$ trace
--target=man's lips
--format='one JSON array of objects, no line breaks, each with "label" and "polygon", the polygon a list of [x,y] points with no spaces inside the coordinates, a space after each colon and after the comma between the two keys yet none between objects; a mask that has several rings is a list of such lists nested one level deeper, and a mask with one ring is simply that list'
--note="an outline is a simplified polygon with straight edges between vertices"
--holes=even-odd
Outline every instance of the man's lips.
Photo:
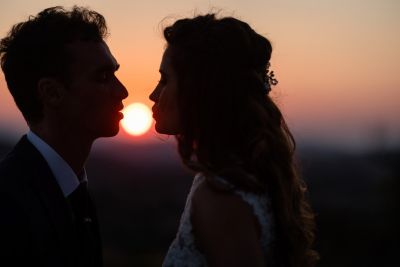
[{"label": "man's lips", "polygon": [[121,118],[121,121],[124,117],[124,115],[122,111],[124,107],[125,106],[121,103],[117,105],[116,110],[117,113],[120,120]]},{"label": "man's lips", "polygon": [[118,110],[116,111],[120,111],[123,110],[124,106],[121,102],[120,104],[118,104],[116,109]]}]

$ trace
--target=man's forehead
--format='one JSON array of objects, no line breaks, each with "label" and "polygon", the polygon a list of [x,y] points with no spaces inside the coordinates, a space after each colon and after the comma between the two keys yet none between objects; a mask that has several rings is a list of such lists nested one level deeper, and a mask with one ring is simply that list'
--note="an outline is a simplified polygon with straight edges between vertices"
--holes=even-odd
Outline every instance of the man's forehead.
[{"label": "man's forehead", "polygon": [[68,52],[69,56],[71,56],[72,62],[85,65],[97,65],[97,66],[102,65],[106,65],[117,66],[118,64],[116,60],[111,53],[110,49],[105,42],[83,41],[78,41],[65,45]]}]

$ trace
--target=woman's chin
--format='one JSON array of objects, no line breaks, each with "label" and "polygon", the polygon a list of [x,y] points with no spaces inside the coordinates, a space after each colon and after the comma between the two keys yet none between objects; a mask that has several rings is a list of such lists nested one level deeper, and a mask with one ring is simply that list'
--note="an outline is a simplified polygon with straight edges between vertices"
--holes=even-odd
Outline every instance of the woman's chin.
[{"label": "woman's chin", "polygon": [[159,123],[156,122],[155,125],[155,129],[157,133],[162,134],[169,134],[169,131]]},{"label": "woman's chin", "polygon": [[167,127],[167,126],[162,124],[158,122],[156,122],[155,125],[155,129],[157,133],[161,134],[170,135],[174,135],[178,134],[178,131],[173,127]]}]

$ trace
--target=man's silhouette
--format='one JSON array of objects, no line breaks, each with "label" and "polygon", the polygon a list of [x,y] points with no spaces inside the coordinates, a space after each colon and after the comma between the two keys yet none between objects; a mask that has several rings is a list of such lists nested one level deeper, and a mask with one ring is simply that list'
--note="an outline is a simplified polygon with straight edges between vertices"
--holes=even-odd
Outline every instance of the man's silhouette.
[{"label": "man's silhouette", "polygon": [[102,15],[84,8],[74,7],[69,11],[59,7],[46,9],[24,22],[14,25],[6,37],[1,40],[0,47],[1,64],[9,90],[28,124],[30,130],[18,143],[0,164],[0,265],[13,266],[102,266],[101,244],[95,211],[87,192],[87,180],[84,165],[94,140],[100,137],[108,137],[116,135],[119,129],[119,122],[122,118],[122,100],[128,96],[127,90],[114,75],[119,66],[103,39],[107,33],[106,23]]}]

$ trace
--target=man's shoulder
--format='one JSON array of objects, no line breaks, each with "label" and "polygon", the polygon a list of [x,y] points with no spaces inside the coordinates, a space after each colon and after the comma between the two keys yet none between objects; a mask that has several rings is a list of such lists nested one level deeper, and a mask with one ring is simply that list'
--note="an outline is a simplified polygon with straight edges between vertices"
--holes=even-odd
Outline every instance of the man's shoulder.
[{"label": "man's shoulder", "polygon": [[0,174],[4,174],[5,173],[11,169],[16,168],[18,168],[18,162],[20,161],[18,153],[16,153],[15,148],[14,146],[14,149],[8,152],[0,161]]},{"label": "man's shoulder", "polygon": [[21,139],[7,155],[0,160],[0,184],[8,183],[12,183],[13,179],[10,178],[20,176],[23,174],[29,174],[30,171],[29,166],[34,161],[35,161],[34,157],[31,157],[32,153],[32,147],[24,135]]},{"label": "man's shoulder", "polygon": [[18,154],[15,154],[14,151],[10,151],[0,162],[0,187],[5,188],[15,183],[16,181],[15,177],[21,176],[22,173],[26,171],[18,156]]}]

